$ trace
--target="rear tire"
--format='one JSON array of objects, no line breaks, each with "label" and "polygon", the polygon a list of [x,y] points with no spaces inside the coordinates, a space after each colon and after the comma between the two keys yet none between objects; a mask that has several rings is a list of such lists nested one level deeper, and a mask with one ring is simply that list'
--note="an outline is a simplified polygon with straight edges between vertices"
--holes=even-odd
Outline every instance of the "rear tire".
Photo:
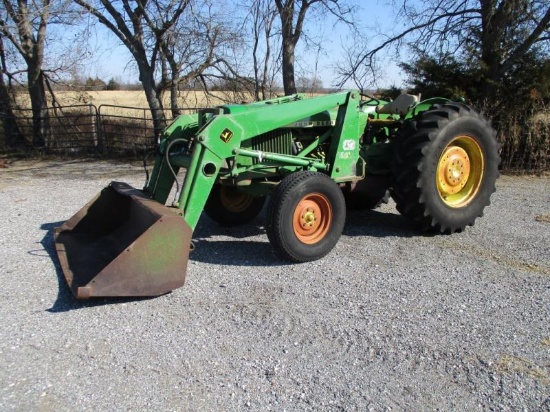
[{"label": "rear tire", "polygon": [[334,248],[340,237],[344,227],[346,212],[344,197],[339,187],[327,175],[308,171],[303,171],[291,174],[282,180],[276,188],[271,198],[267,213],[266,232],[271,243],[279,254],[289,260],[297,262],[304,262],[316,260],[325,256]]},{"label": "rear tire", "polygon": [[394,170],[395,179],[392,191],[392,196],[400,213],[409,218],[422,230],[449,233],[461,231],[468,225],[473,225],[476,219],[483,215],[484,208],[490,204],[490,196],[495,190],[495,182],[499,175],[498,170],[499,158],[495,132],[486,118],[476,111],[462,104],[447,104],[425,112],[406,123],[400,139],[396,140]]},{"label": "rear tire", "polygon": [[245,224],[251,221],[261,212],[266,200],[266,196],[256,197],[242,192],[232,186],[224,186],[219,184],[215,184],[206,203],[204,210],[211,219],[222,226],[235,226]]}]

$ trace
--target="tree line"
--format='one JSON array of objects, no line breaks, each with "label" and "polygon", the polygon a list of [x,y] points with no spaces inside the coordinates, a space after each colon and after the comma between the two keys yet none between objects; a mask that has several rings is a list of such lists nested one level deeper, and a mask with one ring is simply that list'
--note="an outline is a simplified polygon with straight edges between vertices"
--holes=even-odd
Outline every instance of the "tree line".
[{"label": "tree line", "polygon": [[[394,92],[405,88],[425,96],[464,97],[473,104],[482,108],[502,124],[508,119],[544,109],[550,100],[550,6],[547,0],[428,0],[421,1],[387,0],[387,5],[395,22],[394,29],[381,33],[366,30],[358,16],[368,15],[370,6],[355,0],[86,0],[34,1],[0,0],[0,110],[8,115],[15,104],[13,94],[22,71],[26,75],[25,85],[32,104],[34,136],[33,144],[38,147],[45,145],[48,138],[47,95],[62,63],[71,66],[67,59],[46,62],[47,49],[55,47],[60,30],[78,27],[88,30],[95,24],[101,25],[129,52],[153,116],[156,130],[161,130],[166,124],[164,101],[168,100],[173,117],[179,114],[178,90],[187,87],[201,87],[207,91],[215,84],[241,91],[257,100],[270,97],[281,82],[285,95],[296,93],[305,76],[297,75],[296,65],[302,56],[295,54],[300,41],[320,50],[327,46],[314,37],[313,25],[324,25],[347,28],[351,41],[341,46],[344,53],[334,68],[334,86],[372,90],[389,57],[402,60],[401,67],[407,76],[406,85],[395,85]],[[85,45],[74,44],[75,49],[90,54]],[[80,58],[79,51],[69,55]]]}]

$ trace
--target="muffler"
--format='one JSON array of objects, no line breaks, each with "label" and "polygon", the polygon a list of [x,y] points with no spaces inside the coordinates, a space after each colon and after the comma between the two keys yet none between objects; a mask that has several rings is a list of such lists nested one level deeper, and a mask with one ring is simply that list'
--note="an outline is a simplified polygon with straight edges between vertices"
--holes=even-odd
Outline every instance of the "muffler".
[{"label": "muffler", "polygon": [[165,206],[148,197],[143,191],[136,189],[125,183],[113,182],[61,226],[54,229],[55,246],[65,278],[75,297],[79,299],[86,299],[91,297],[158,296],[184,285],[189,252],[191,245],[192,230],[182,216],[181,210]]}]

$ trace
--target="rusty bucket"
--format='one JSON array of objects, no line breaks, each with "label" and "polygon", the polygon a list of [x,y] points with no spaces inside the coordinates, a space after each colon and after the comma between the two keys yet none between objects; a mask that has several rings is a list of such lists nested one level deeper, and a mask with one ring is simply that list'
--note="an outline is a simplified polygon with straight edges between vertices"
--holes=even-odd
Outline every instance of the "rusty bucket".
[{"label": "rusty bucket", "polygon": [[82,299],[94,297],[147,296],[157,296],[168,292],[184,284],[192,233],[192,229],[181,216],[181,210],[167,207],[149,198],[142,192],[125,183],[113,182],[60,227],[55,228],[54,235],[56,249],[65,278],[75,297]]}]

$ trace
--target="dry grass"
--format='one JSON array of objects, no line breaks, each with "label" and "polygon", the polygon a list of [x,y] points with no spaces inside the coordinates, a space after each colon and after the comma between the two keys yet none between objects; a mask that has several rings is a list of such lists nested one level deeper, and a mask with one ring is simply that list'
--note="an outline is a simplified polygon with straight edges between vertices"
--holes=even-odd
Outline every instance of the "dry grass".
[{"label": "dry grass", "polygon": [[511,172],[529,172],[537,174],[550,170],[550,109],[542,107],[537,111],[533,111],[526,113],[512,112],[510,116],[500,119],[498,140],[502,148],[501,153],[502,163],[501,165],[504,170]]},{"label": "dry grass", "polygon": [[537,215],[535,218],[536,221],[539,222],[543,222],[550,223],[550,214],[545,214],[541,215]]},{"label": "dry grass", "polygon": [[[144,91],[138,91],[121,90],[117,91],[58,91],[54,94],[57,105],[62,107],[84,105],[88,106],[91,105],[100,110],[102,114],[121,116],[132,118],[150,118],[149,108]],[[230,92],[211,92],[209,95],[202,91],[180,91],[178,102],[181,110],[209,107],[230,103],[239,103],[244,99],[242,94],[238,95]],[[22,109],[31,109],[29,96],[25,93],[21,93],[16,96],[17,106]],[[167,117],[171,118],[170,107],[169,94],[166,94],[163,103]],[[48,103],[49,107],[53,107],[53,103],[50,97]]]},{"label": "dry grass", "polygon": [[550,379],[544,368],[527,359],[511,355],[504,355],[495,365],[498,370],[505,373],[518,373],[536,380],[546,385],[550,384]]},{"label": "dry grass", "polygon": [[[86,105],[93,105],[97,107],[104,105],[122,106],[127,107],[145,109],[149,109],[144,91],[136,90],[121,90],[111,91],[103,90],[101,91],[55,91],[55,97],[56,103],[61,106]],[[254,97],[250,94],[245,92],[213,91],[207,94],[203,91],[179,91],[178,103],[181,109],[210,107],[225,104],[248,102],[254,101]],[[27,93],[21,92],[16,96],[16,100],[19,107],[23,109],[31,109],[30,100]],[[170,97],[167,92],[163,99],[163,104],[165,108],[170,108]],[[48,106],[53,107],[52,97],[48,96]],[[319,93],[305,93],[307,96],[312,97],[320,95]]]},{"label": "dry grass", "polygon": [[[144,91],[137,91],[119,90],[117,91],[59,91],[55,93],[55,99],[59,105],[64,106],[91,104],[97,107],[104,105],[109,105],[148,109],[148,105]],[[205,107],[222,104],[230,102],[241,102],[242,96],[233,95],[226,92],[212,92],[210,96],[201,91],[181,91],[178,101],[181,108],[186,108]],[[22,108],[30,108],[30,101],[27,93],[22,93],[17,96],[17,104]],[[169,95],[166,95],[164,101],[165,107],[169,107]]]}]

